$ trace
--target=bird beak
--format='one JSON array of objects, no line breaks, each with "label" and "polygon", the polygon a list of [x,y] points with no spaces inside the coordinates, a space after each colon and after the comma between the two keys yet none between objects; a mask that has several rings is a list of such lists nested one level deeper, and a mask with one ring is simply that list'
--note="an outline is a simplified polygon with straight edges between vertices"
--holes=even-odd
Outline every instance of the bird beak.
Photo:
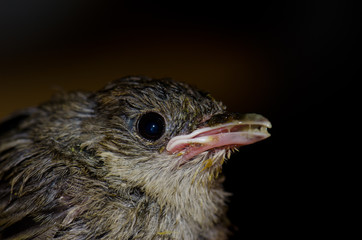
[{"label": "bird beak", "polygon": [[172,138],[167,144],[166,149],[169,153],[182,155],[182,162],[185,162],[205,151],[216,148],[227,148],[248,145],[260,141],[269,137],[268,128],[271,128],[271,124],[267,119],[260,115],[256,114],[247,114],[228,113],[224,114],[213,115],[209,120],[202,124],[199,128],[187,135],[180,135]]}]

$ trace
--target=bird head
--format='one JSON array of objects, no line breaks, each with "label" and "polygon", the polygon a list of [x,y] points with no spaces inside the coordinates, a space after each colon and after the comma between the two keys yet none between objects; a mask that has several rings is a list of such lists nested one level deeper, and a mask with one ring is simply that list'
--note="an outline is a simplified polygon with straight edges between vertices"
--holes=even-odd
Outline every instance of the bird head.
[{"label": "bird head", "polygon": [[[32,217],[46,229],[43,236],[54,230],[56,235],[71,239],[108,235],[107,239],[139,239],[153,239],[157,236],[170,235],[175,239],[225,238],[227,233],[226,204],[227,193],[222,188],[221,168],[224,162],[237,147],[263,140],[269,136],[267,130],[272,125],[262,115],[229,113],[221,102],[217,101],[208,94],[185,84],[166,79],[156,80],[140,77],[127,77],[111,82],[99,91],[91,93],[79,92],[61,93],[39,107],[30,109],[1,124],[2,134],[0,141],[0,182],[4,189],[0,195],[0,204],[4,210],[0,215],[13,231]],[[33,237],[43,231],[42,227],[35,231],[27,231]],[[7,230],[7,234],[12,234],[12,230]]]},{"label": "bird head", "polygon": [[107,182],[116,188],[128,187],[137,188],[165,201],[171,196],[180,197],[192,186],[212,186],[218,177],[225,159],[229,157],[231,152],[238,147],[256,142],[269,137],[267,130],[271,125],[267,119],[258,114],[238,114],[226,112],[225,106],[206,93],[193,88],[188,85],[170,80],[155,80],[137,77],[129,77],[112,82],[92,96],[95,103],[94,117],[84,124],[87,133],[85,139],[81,145],[82,149],[89,150],[93,149],[98,157],[98,162],[92,164],[103,171],[98,171]]}]

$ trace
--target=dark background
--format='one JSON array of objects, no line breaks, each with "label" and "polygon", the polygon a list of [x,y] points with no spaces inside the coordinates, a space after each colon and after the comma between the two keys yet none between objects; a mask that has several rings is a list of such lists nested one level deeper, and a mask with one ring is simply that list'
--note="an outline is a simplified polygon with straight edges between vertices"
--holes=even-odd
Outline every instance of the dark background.
[{"label": "dark background", "polygon": [[262,237],[288,238],[318,236],[340,232],[342,227],[335,225],[339,213],[336,189],[340,188],[341,170],[336,171],[340,163],[335,160],[340,155],[340,142],[345,140],[334,133],[352,126],[345,123],[352,119],[350,88],[360,63],[357,53],[360,13],[355,12],[356,7],[346,1],[287,1],[283,2],[233,1],[214,2],[210,1],[156,3],[152,1],[84,1],[10,0],[0,2],[0,119],[16,110],[43,102],[59,89],[72,90],[97,90],[109,81],[128,75],[144,75],[156,78],[169,77],[195,85],[212,93],[214,97],[224,102],[230,111],[260,113],[269,118],[273,124],[272,137],[265,141],[243,148],[225,165],[226,189],[231,192],[229,216],[238,230],[233,239],[256,239]]}]

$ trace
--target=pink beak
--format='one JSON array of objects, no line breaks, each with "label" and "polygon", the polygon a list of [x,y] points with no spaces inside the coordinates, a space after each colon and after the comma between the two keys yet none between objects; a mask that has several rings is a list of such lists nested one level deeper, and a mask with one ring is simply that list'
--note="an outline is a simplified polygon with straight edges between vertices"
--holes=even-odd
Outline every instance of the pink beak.
[{"label": "pink beak", "polygon": [[[169,153],[182,155],[182,162],[186,162],[195,156],[205,151],[216,148],[222,148],[242,146],[251,144],[260,141],[269,137],[270,135],[266,129],[271,128],[271,124],[267,119],[260,115],[256,114],[246,114],[242,115],[236,114],[224,114],[222,115],[217,115],[208,120],[206,124],[211,126],[202,127],[186,135],[180,135],[172,138],[167,144],[166,149]],[[220,124],[220,119],[223,121]]]}]

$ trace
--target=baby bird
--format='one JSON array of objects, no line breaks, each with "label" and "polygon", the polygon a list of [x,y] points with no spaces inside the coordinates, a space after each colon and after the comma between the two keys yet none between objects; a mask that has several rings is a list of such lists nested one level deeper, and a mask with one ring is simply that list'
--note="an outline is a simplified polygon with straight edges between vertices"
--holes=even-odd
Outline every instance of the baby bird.
[{"label": "baby bird", "polygon": [[110,83],[97,92],[72,92],[58,94],[49,101],[37,107],[24,110],[0,122],[0,239],[119,239],[123,240],[137,239],[224,240],[229,234],[225,200],[229,195],[223,190],[221,169],[225,159],[239,146],[250,144],[269,137],[270,122],[260,115],[228,113],[222,103],[217,101],[208,94],[184,84],[168,79],[151,79],[144,77],[126,77]]}]

